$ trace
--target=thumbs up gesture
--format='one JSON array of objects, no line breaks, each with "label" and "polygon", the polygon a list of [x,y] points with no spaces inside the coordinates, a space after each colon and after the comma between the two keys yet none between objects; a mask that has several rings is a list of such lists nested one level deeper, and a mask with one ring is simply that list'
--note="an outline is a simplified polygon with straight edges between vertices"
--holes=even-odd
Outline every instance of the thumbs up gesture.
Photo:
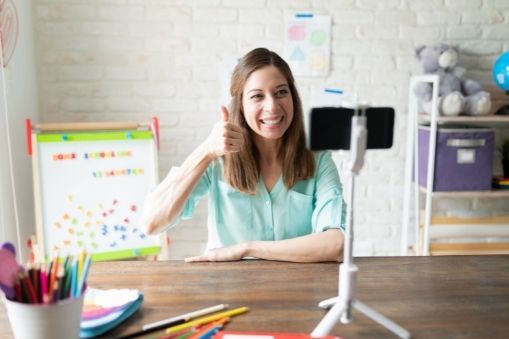
[{"label": "thumbs up gesture", "polygon": [[209,153],[215,157],[219,157],[227,153],[239,152],[243,143],[243,139],[242,130],[237,126],[228,122],[229,118],[229,111],[225,106],[221,106],[221,120],[215,124],[205,143],[205,144],[208,149]]}]

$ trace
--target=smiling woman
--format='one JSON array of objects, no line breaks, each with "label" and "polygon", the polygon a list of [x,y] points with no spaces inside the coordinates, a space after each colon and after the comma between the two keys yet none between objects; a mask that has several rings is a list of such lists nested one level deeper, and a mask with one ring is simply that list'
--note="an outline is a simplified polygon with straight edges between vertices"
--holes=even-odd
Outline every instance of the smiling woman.
[{"label": "smiling woman", "polygon": [[215,124],[209,136],[185,161],[180,168],[173,168],[165,179],[146,197],[141,222],[149,233],[160,232],[184,219],[191,218],[200,199],[209,193],[208,244],[205,254],[185,259],[189,262],[200,261],[222,261],[239,260],[244,257],[301,262],[340,261],[343,244],[343,233],[346,209],[342,196],[342,189],[336,167],[329,152],[312,152],[305,147],[302,105],[288,64],[277,54],[264,48],[257,48],[245,55],[236,66],[232,75],[231,88],[232,101],[229,108],[221,107],[221,120]]}]

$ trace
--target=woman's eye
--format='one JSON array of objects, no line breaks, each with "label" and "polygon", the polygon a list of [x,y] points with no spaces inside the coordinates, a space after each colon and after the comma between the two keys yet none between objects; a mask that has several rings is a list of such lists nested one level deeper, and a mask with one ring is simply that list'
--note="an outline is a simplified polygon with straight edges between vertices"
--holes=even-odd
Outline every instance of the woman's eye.
[{"label": "woman's eye", "polygon": [[256,100],[258,100],[262,98],[263,96],[259,94],[258,94],[251,96],[251,99]]},{"label": "woman's eye", "polygon": [[276,96],[282,97],[287,95],[288,94],[288,90],[286,89],[282,89],[276,92]]}]

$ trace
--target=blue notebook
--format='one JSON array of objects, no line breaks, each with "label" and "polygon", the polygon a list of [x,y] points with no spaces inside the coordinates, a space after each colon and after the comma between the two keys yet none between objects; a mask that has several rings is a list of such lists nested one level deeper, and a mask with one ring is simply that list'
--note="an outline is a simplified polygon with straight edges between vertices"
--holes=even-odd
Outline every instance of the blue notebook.
[{"label": "blue notebook", "polygon": [[143,301],[143,294],[137,290],[129,290],[125,289],[121,290],[101,290],[88,288],[85,297],[85,302],[80,329],[80,338],[91,338],[102,334],[116,327],[135,312],[141,305]]}]

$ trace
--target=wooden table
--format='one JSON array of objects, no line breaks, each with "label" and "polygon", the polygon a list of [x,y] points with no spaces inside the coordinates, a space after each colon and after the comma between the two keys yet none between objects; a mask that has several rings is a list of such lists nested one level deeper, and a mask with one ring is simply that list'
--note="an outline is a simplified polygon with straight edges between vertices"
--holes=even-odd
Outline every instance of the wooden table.
[{"label": "wooden table", "polygon": [[[310,333],[326,313],[316,306],[322,300],[337,295],[338,263],[302,264],[252,260],[239,262],[186,264],[180,261],[153,262],[131,261],[93,263],[88,284],[97,288],[138,288],[146,295],[142,308],[120,326],[105,337],[111,337],[136,330],[144,324],[221,303],[227,303],[234,307],[246,306],[250,308],[249,313],[233,318],[226,328],[230,330],[284,331]],[[509,256],[496,256],[402,257],[381,257],[355,258],[360,270],[358,278],[357,295],[360,300],[408,329],[414,338],[509,338]],[[352,323],[348,325],[336,325],[332,334],[350,338],[395,338],[392,334],[354,310]],[[0,338],[12,338],[4,307],[0,307]]]}]

